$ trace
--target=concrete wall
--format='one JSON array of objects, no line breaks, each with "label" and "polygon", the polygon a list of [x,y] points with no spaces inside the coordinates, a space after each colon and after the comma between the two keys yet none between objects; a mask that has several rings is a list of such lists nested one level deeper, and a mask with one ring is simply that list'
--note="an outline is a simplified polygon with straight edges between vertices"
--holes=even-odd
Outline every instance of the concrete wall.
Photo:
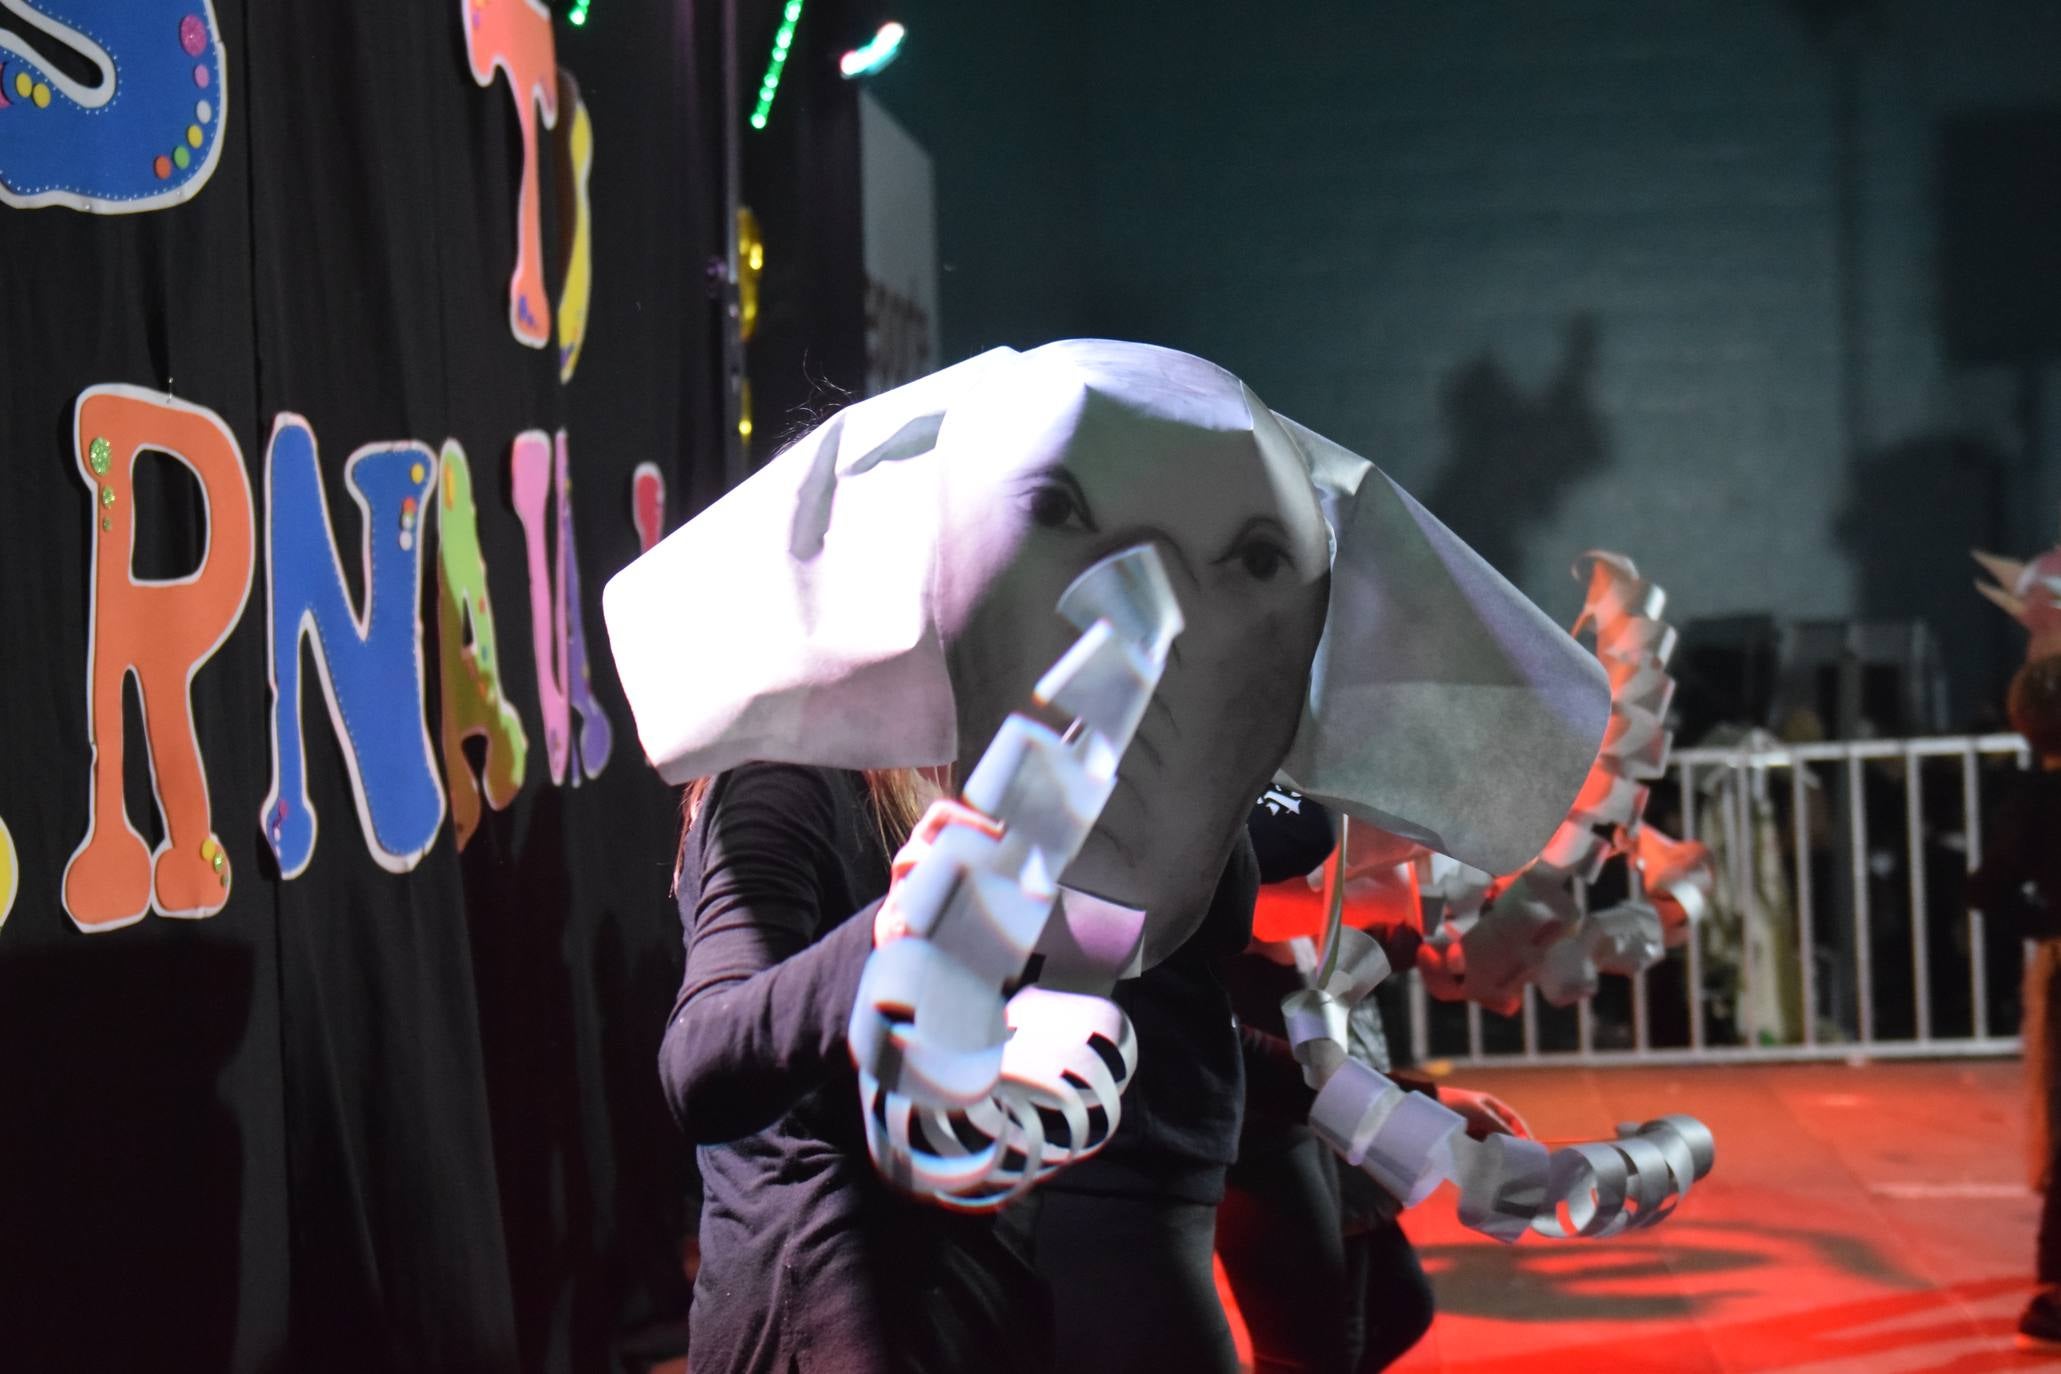
[{"label": "concrete wall", "polygon": [[969,6],[928,0],[905,7],[910,54],[876,91],[934,153],[939,180],[946,356],[1078,332],[1147,339],[1203,353],[1242,374],[1271,405],[1378,459],[1555,615],[1575,607],[1570,558],[1598,543],[1627,551],[1672,591],[1677,618],[1760,610],[1784,616],[1927,615],[1948,642],[1962,715],[1998,692],[2020,641],[1969,589],[1971,543],[2030,553],[2054,540],[2061,494],[2053,368],[2041,373],[2048,422],[2027,462],[2017,373],[1947,363],[1938,336],[1936,152],[1941,120],[1973,111],[2060,102],[2061,6],[2039,3],[1830,0],[1512,0]]}]

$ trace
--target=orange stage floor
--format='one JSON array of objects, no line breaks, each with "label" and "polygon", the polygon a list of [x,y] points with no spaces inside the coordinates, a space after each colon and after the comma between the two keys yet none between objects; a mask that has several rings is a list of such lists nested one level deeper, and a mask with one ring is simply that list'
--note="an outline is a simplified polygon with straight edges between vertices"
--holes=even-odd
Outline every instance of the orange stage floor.
[{"label": "orange stage floor", "polygon": [[1396,1369],[1417,1374],[1659,1374],[1676,1371],[1836,1374],[1979,1374],[1983,1371],[2061,1368],[2061,1360],[2018,1353],[2012,1344],[2017,1313],[2030,1292],[2038,1199],[2025,1187],[2023,1070],[2015,1060],[1687,1069],[1456,1071],[1452,1081],[1498,1093],[1547,1140],[1606,1135],[1614,1122],[1688,1110],[1712,1125],[1719,1146],[1716,1171],[1675,1215],[1653,1231],[1611,1241],[1494,1243],[1457,1225],[1447,1189],[1405,1217],[1436,1288],[1441,1313],[1428,1336]]},{"label": "orange stage floor", "polygon": [[1957,1374],[2061,1365],[2013,1350],[2016,1313],[2029,1293],[2038,1201],[2025,1187],[2023,1094],[2017,1061],[1692,1069],[1456,1071],[1454,1080],[1504,1096],[1547,1139],[1607,1133],[1611,1123],[1683,1110],[1700,1115],[1717,1133],[1718,1167],[1679,1213],[1648,1234],[1605,1242],[1546,1242],[1535,1236],[1505,1248],[1455,1223],[1448,1191],[1405,1219],[1431,1273],[1442,1311],[1432,1331],[1399,1370],[1470,1372],[1810,1371],[1814,1374]]}]

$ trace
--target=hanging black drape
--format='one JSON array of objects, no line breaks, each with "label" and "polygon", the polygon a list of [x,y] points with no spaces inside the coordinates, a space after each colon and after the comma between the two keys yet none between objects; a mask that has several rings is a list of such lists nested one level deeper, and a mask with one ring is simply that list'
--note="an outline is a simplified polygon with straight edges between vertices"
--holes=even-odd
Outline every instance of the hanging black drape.
[{"label": "hanging black drape", "polygon": [[[508,83],[476,86],[463,47],[466,0],[216,0],[230,83],[225,145],[214,177],[187,205],[124,217],[0,207],[0,802],[20,859],[21,893],[0,933],[0,1369],[561,1370],[603,1368],[626,1331],[680,1314],[677,1242],[682,1154],[659,1101],[652,1064],[677,971],[678,925],[665,897],[677,824],[675,800],[643,763],[610,664],[599,592],[636,550],[630,470],[648,459],[668,477],[671,525],[716,493],[722,467],[707,261],[721,253],[720,147],[712,125],[714,71],[689,4],[594,0],[584,28],[557,21],[558,64],[577,79],[595,127],[593,305],[579,370],[562,386],[556,349],[522,347],[507,325],[521,151]],[[261,462],[275,415],[302,414],[316,433],[346,581],[362,599],[359,512],[341,480],[344,457],[373,440],[460,441],[471,460],[506,690],[531,740],[524,788],[459,851],[448,819],[426,860],[404,875],[376,866],[359,834],[344,761],[304,650],[303,717],[311,798],[324,823],[307,872],[283,882],[256,825],[271,776]],[[258,570],[243,618],[191,687],[214,824],[236,869],[234,897],[218,915],[82,934],[59,906],[61,874],[87,826],[87,574],[95,513],[72,454],[71,405],[86,387],[115,381],[170,394],[216,411],[234,432],[259,499]],[[615,753],[596,780],[552,786],[539,715],[523,532],[508,500],[509,444],[520,430],[568,432],[582,601],[595,688],[615,728]],[[200,561],[204,523],[195,485],[168,462],[138,476],[136,574],[174,578]],[[128,815],[152,845],[160,837],[134,694],[128,710]],[[432,737],[438,710],[434,549],[421,603]],[[547,282],[560,284],[553,166],[543,158]]]},{"label": "hanging black drape", "polygon": [[[754,428],[750,456],[755,466],[830,412],[863,393],[865,378],[864,272],[857,87],[838,71],[837,56],[869,38],[886,16],[883,0],[809,0],[795,29],[795,56],[787,64],[765,130],[744,126],[742,197],[759,218],[766,254],[757,331],[746,352],[753,393]],[[748,102],[756,94],[783,10],[781,3],[750,4],[740,3],[740,79]]]}]

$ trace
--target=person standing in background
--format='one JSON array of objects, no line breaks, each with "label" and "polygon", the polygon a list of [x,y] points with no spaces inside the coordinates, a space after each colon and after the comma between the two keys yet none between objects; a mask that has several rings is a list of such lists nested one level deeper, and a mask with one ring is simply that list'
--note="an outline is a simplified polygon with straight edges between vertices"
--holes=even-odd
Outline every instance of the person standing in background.
[{"label": "person standing in background", "polygon": [[1987,828],[1980,867],[1969,879],[1968,904],[2005,928],[2036,944],[2025,968],[2023,1042],[2031,1108],[2030,1161],[2033,1186],[2044,1195],[2036,1248],[2036,1275],[2040,1288],[2021,1315],[2017,1334],[2020,1348],[2061,1354],[2061,1192],[2055,1185],[2057,1142],[2061,1142],[2061,1096],[2054,1081],[2061,1064],[2061,1017],[2056,1017],[2057,979],[2061,979],[2061,655],[2029,660],[2012,679],[2006,703],[2010,724],[2027,739],[2038,767],[2017,777]]}]

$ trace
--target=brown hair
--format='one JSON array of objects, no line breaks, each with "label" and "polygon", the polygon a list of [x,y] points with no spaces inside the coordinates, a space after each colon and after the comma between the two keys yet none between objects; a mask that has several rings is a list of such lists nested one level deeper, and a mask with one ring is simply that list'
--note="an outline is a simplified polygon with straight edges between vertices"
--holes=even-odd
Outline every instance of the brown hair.
[{"label": "brown hair", "polygon": [[[913,768],[868,769],[861,772],[866,788],[868,809],[884,852],[891,857],[905,844],[927,804],[938,793],[934,781]],[[675,863],[673,891],[676,896],[679,877],[684,865],[689,834],[715,778],[706,776],[692,780],[683,790],[681,835]]]},{"label": "brown hair", "polygon": [[2050,656],[2029,661],[2014,675],[2007,694],[2007,714],[2012,728],[2025,737],[2039,761],[2061,755],[2061,656]]}]

